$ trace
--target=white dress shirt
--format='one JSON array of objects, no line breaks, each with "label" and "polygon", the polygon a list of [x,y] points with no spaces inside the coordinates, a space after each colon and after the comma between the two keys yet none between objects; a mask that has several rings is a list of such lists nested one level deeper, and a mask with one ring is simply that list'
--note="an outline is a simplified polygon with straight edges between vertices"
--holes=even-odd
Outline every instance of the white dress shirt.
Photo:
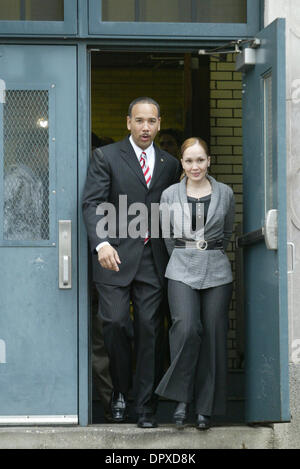
[{"label": "white dress shirt", "polygon": [[[153,142],[151,144],[148,148],[144,150],[137,146],[134,141],[131,135],[130,134],[129,140],[137,157],[139,163],[140,165],[140,157],[142,152],[146,153],[146,160],[149,167],[149,170],[152,178],[155,164],[155,152]],[[109,245],[109,242],[105,241],[103,242],[98,244],[96,248],[97,252],[98,252],[100,248],[106,245]]]},{"label": "white dress shirt", "polygon": [[133,140],[132,136],[130,134],[129,140],[134,150],[138,160],[139,161],[142,152],[146,153],[146,160],[148,164],[151,176],[152,177],[154,169],[155,161],[155,152],[153,142],[151,144],[146,150],[144,150],[137,146]]}]

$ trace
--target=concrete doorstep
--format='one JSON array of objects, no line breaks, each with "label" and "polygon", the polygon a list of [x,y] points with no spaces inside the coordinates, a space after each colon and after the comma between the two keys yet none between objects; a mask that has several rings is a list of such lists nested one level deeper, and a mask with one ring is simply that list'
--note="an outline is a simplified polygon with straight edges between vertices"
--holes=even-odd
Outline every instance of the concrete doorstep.
[{"label": "concrete doorstep", "polygon": [[0,449],[134,449],[255,449],[272,449],[274,445],[273,427],[225,426],[214,427],[204,432],[199,431],[191,426],[189,426],[182,430],[178,430],[172,425],[162,425],[155,429],[146,430],[137,428],[135,424],[103,424],[84,427],[75,426],[53,427],[0,427]]}]

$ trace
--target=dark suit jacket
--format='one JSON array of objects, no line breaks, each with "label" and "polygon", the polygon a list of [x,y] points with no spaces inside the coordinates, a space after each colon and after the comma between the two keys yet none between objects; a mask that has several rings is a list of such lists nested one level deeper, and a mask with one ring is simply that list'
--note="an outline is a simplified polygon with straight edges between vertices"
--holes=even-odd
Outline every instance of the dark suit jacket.
[{"label": "dark suit jacket", "polygon": [[[144,247],[144,237],[132,238],[119,236],[119,217],[120,213],[119,200],[120,195],[127,195],[127,206],[137,202],[145,204],[148,209],[148,226],[150,231],[151,223],[151,203],[159,204],[162,191],[179,180],[181,169],[179,161],[174,157],[155,146],[155,165],[149,189],[147,187],[141,167],[128,137],[122,141],[94,150],[89,168],[83,196],[83,214],[88,233],[91,248],[93,255],[93,277],[95,282],[122,286],[129,285],[136,273],[140,262]],[[101,267],[98,261],[96,246],[103,241],[107,241],[117,249],[121,261],[119,273]],[[101,203],[103,208],[106,201],[114,206],[116,211],[117,229],[116,233],[98,236],[96,229],[97,224],[107,214],[97,215],[96,209]],[[155,265],[160,278],[163,284],[165,270],[168,260],[168,256],[163,239],[159,238],[151,238],[151,243]],[[127,226],[138,214],[128,216]],[[121,216],[124,216],[124,207],[121,211]]]}]

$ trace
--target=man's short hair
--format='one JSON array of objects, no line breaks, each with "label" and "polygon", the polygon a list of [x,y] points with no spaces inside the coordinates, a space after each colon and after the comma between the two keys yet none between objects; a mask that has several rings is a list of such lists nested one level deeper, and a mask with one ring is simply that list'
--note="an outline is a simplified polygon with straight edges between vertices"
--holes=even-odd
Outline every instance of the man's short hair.
[{"label": "man's short hair", "polygon": [[158,117],[160,117],[160,107],[158,103],[153,99],[149,97],[138,97],[131,102],[128,109],[128,116],[131,117],[132,113],[133,106],[139,103],[144,103],[153,104],[157,109],[158,113]]}]

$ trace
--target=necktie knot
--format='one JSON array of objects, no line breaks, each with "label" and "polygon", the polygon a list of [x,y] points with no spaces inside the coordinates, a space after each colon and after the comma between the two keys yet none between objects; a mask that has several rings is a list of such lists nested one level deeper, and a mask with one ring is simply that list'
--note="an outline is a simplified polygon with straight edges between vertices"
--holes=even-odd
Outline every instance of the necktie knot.
[{"label": "necktie knot", "polygon": [[145,152],[142,152],[140,158],[140,162],[142,169],[143,169],[146,163],[147,156]]}]

